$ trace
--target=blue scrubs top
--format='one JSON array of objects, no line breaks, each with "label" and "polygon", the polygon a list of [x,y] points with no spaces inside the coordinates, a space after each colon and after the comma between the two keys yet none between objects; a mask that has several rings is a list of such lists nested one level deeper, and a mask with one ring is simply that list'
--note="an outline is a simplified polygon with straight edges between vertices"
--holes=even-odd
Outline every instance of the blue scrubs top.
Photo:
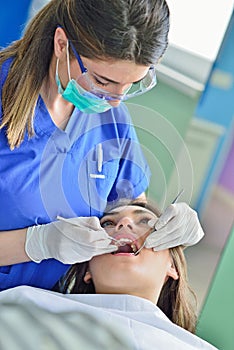
[{"label": "blue scrubs top", "polygon": [[[106,204],[121,197],[134,198],[138,196],[148,188],[150,175],[149,168],[142,153],[133,125],[125,105],[121,103],[118,107],[101,114],[86,114],[75,108],[65,130],[59,129],[53,122],[41,97],[39,96],[35,111],[34,126],[35,134],[33,138],[28,138],[27,132],[23,143],[17,148],[11,151],[7,142],[5,129],[0,129],[0,230],[11,230],[28,227],[37,224],[44,224],[56,220],[57,214],[64,217],[87,216],[101,216]],[[53,259],[47,259],[38,264],[33,262],[20,263],[16,265],[0,267],[0,290],[24,284],[41,288],[50,289],[69,267]],[[7,60],[1,68],[0,77],[0,94],[8,72],[11,61]],[[2,115],[2,107],[0,101],[0,119]]]}]

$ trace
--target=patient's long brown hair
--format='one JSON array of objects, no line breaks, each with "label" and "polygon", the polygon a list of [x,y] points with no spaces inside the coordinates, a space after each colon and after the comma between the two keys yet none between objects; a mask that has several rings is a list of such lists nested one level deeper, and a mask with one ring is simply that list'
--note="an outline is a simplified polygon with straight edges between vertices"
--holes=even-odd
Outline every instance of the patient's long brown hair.
[{"label": "patient's long brown hair", "polygon": [[[178,273],[179,277],[176,281],[170,277],[168,278],[161,291],[157,305],[167,316],[172,322],[185,329],[193,333],[195,332],[197,318],[195,310],[196,310],[196,296],[189,285],[187,277],[187,266],[182,246],[177,246],[177,247],[169,249],[174,265]],[[61,280],[55,285],[54,290],[62,293],[81,294],[95,294],[95,287],[92,281],[87,285],[84,281],[84,277],[89,267],[89,262],[84,262],[82,263],[78,263],[72,266]],[[150,204],[143,202],[135,201],[128,204],[132,205],[143,206],[155,213],[158,216],[160,216],[158,209]]]}]

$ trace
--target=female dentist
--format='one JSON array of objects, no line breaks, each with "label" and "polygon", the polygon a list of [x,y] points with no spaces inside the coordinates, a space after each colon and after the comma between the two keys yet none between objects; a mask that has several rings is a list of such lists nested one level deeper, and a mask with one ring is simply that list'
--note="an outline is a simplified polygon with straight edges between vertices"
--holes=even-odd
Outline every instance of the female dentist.
[{"label": "female dentist", "polygon": [[[91,223],[87,229],[77,227],[72,220],[56,221],[58,215],[68,218],[83,216],[100,217],[107,203],[123,197],[132,198],[142,197],[149,184],[150,172],[142,153],[128,112],[122,101],[144,93],[156,85],[155,65],[166,49],[169,26],[169,11],[165,0],[110,1],[106,0],[51,0],[30,22],[22,38],[0,52],[0,90],[1,94],[0,127],[0,291],[23,284],[50,289],[72,263],[79,262],[115,249],[104,233]],[[150,241],[149,247],[164,247],[178,239],[178,244],[192,244],[201,238],[203,233],[195,212],[186,205],[180,203],[170,207],[162,219],[160,228]],[[170,227],[164,227],[170,220]],[[183,230],[183,240],[179,233]]]}]

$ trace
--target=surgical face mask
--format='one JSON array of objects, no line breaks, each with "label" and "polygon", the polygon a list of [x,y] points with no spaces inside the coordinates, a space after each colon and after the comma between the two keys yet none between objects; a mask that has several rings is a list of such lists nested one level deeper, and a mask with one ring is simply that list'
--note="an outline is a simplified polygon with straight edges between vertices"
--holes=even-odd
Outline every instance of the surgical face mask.
[{"label": "surgical face mask", "polygon": [[102,113],[112,108],[112,107],[106,100],[99,97],[86,90],[73,79],[71,79],[70,71],[70,67],[69,56],[68,45],[67,47],[67,62],[69,81],[65,89],[64,90],[62,86],[59,78],[58,71],[58,65],[59,61],[57,58],[56,69],[56,75],[55,77],[58,88],[58,93],[60,93],[64,99],[70,102],[81,111],[87,113]]}]

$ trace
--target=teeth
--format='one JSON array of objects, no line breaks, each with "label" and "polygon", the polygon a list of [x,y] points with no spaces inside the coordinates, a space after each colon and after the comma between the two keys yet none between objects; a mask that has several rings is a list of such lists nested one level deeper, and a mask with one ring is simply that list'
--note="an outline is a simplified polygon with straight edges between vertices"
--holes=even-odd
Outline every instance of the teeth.
[{"label": "teeth", "polygon": [[133,242],[131,239],[127,238],[122,238],[118,240],[114,243],[119,247],[124,246],[128,244],[131,248],[134,254],[138,250],[136,244],[134,243]]},{"label": "teeth", "polygon": [[137,251],[137,248],[135,244],[133,244],[135,243],[131,244],[131,247],[134,253]]},{"label": "teeth", "polygon": [[119,245],[122,246],[127,245],[125,244],[130,243],[133,241],[127,238],[121,238],[118,242]]}]

